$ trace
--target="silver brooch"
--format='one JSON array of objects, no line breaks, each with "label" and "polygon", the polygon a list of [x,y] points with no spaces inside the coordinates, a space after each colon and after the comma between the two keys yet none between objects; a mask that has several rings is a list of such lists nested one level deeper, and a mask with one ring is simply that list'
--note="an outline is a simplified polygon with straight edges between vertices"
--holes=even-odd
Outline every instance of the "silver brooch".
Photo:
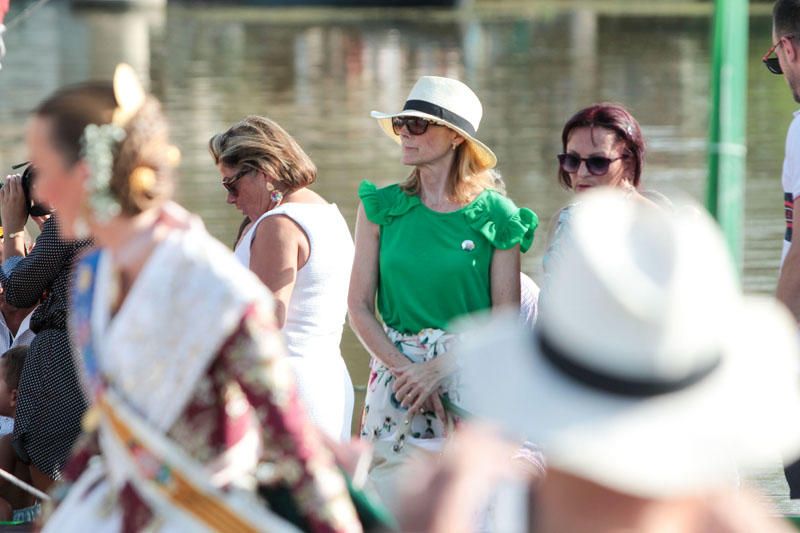
[{"label": "silver brooch", "polygon": [[471,240],[464,240],[461,244],[461,246],[462,250],[466,251],[470,251],[474,250],[475,246],[474,242]]}]

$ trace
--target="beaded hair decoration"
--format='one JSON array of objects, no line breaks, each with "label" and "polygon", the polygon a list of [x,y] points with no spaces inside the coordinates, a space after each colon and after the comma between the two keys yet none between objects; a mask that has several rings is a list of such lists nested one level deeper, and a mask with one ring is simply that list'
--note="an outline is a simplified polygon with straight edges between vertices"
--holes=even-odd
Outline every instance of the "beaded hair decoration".
[{"label": "beaded hair decoration", "polygon": [[[88,207],[97,221],[106,222],[120,213],[121,209],[119,202],[112,193],[110,185],[115,155],[120,144],[126,137],[125,126],[144,104],[146,95],[132,67],[126,64],[119,64],[114,71],[113,88],[117,107],[114,111],[111,123],[99,125],[90,123],[84,130],[81,140],[82,149],[81,154],[89,167],[90,177],[85,186],[89,192]],[[80,236],[88,236],[88,223],[82,218],[77,224],[76,231]]]}]

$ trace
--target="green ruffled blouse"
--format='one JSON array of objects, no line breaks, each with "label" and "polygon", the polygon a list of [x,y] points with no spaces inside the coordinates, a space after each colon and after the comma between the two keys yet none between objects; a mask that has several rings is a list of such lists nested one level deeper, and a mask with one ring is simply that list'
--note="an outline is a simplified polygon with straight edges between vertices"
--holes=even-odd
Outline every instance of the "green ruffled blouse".
[{"label": "green ruffled blouse", "polygon": [[509,249],[517,244],[524,253],[530,248],[538,222],[538,216],[528,208],[517,208],[511,200],[493,190],[486,190],[468,205],[454,212],[444,213],[433,211],[422,203],[419,197],[406,194],[396,184],[379,189],[369,181],[362,181],[358,190],[367,218],[381,227],[380,238],[378,308],[385,325],[404,333],[417,333],[427,328],[447,330],[450,323],[455,318],[491,307],[490,266],[494,248]]}]

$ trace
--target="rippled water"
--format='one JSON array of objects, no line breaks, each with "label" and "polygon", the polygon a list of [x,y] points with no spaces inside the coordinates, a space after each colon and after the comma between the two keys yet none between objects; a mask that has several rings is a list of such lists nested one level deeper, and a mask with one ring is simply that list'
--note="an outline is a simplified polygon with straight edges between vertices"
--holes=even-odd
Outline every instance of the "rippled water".
[{"label": "rippled water", "polygon": [[[25,159],[22,135],[26,112],[58,86],[92,77],[109,77],[118,60],[132,64],[167,107],[175,139],[183,154],[178,200],[200,214],[213,234],[230,244],[240,220],[240,214],[227,204],[205,145],[209,137],[245,115],[255,113],[272,116],[298,138],[321,170],[316,190],[339,205],[352,227],[357,200],[356,185],[363,177],[385,184],[405,177],[397,146],[381,133],[368,111],[398,109],[414,81],[422,74],[448,75],[464,80],[480,95],[486,112],[479,136],[496,151],[512,199],[537,211],[542,222],[534,248],[524,256],[523,270],[538,278],[542,246],[552,213],[570,197],[556,184],[554,155],[559,151],[560,126],[574,110],[598,100],[614,100],[628,105],[642,124],[649,147],[644,177],[646,187],[702,198],[705,179],[710,40],[708,8],[688,2],[595,3],[543,2],[515,4],[478,0],[473,9],[461,11],[296,10],[218,7],[186,3],[155,11],[106,11],[70,8],[67,2],[48,4],[7,34],[9,53],[0,72],[0,168]],[[782,199],[780,176],[784,137],[795,106],[781,77],[769,75],[760,63],[761,54],[771,43],[768,11],[756,7],[751,22],[747,190],[744,283],[747,290],[766,293],[774,291],[782,232]],[[367,356],[348,330],[342,347],[356,384],[366,381]],[[785,491],[779,476],[768,475],[763,483],[775,495]],[[9,22],[27,3],[15,0]]]}]

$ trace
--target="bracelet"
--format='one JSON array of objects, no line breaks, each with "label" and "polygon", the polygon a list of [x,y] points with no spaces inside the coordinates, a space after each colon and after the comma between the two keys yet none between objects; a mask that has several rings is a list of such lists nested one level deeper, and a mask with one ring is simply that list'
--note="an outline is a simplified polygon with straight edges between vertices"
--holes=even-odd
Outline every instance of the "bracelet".
[{"label": "bracelet", "polygon": [[4,233],[3,237],[7,237],[13,239],[24,235],[24,230],[23,230],[15,232],[8,233]]}]

